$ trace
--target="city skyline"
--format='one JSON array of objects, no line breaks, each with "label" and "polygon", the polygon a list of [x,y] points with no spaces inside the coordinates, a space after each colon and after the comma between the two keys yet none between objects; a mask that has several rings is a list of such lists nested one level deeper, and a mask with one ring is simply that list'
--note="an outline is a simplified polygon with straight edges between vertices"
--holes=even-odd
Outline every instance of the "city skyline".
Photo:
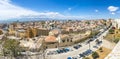
[{"label": "city skyline", "polygon": [[51,59],[116,59],[120,59],[120,50],[120,46],[119,48],[120,42],[120,16],[119,18],[120,12],[120,1],[118,0],[0,0],[0,59]]}]

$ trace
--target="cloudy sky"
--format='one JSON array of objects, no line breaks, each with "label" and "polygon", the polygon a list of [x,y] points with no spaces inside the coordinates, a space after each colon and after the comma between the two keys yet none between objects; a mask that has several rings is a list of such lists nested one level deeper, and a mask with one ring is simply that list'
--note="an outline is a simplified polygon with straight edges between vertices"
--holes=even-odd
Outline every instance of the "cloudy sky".
[{"label": "cloudy sky", "polygon": [[0,19],[6,19],[15,18],[19,18],[25,16],[38,16],[42,17],[45,16],[43,17],[59,18],[120,18],[120,1],[118,0],[0,0]]}]

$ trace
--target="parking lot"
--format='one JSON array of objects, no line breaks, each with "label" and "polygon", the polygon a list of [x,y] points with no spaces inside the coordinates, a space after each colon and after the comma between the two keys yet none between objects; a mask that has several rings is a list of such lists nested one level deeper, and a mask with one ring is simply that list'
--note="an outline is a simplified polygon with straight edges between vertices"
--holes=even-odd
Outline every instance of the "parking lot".
[{"label": "parking lot", "polygon": [[[76,59],[82,58],[91,54],[92,52],[97,50],[101,45],[102,44],[98,45],[95,45],[98,43],[95,41],[91,41],[90,44],[92,46],[89,46],[89,44],[84,44],[84,43],[80,45],[78,44],[74,45],[70,47],[68,47],[72,50],[67,50],[67,52],[66,52],[63,50],[55,50],[50,52],[55,52],[50,55],[46,55],[48,56],[48,59],[53,59],[51,58],[57,59],[61,59],[59,58],[66,59],[69,57],[72,57],[73,59],[78,58]],[[95,46],[98,48],[93,47]],[[76,47],[77,47],[77,48],[76,49]],[[89,48],[90,48],[90,49],[89,50]]]},{"label": "parking lot", "polygon": [[64,53],[66,53],[74,50],[71,49],[69,48],[61,48],[56,50],[50,51],[46,54],[49,55],[54,55]]},{"label": "parking lot", "polygon": [[[69,59],[67,58],[76,59],[81,59],[85,56],[87,56],[93,52],[94,51],[95,51],[102,46],[103,41],[101,40],[103,40],[103,36],[104,36],[108,33],[108,29],[107,31],[105,30],[104,32],[100,32],[100,34],[98,34],[98,35],[94,37],[89,39],[82,43],[76,44],[68,48],[70,48],[74,51],[70,51],[66,53],[57,54],[53,55],[47,55],[48,57],[48,59]],[[98,41],[97,42],[97,40],[98,40]]]}]

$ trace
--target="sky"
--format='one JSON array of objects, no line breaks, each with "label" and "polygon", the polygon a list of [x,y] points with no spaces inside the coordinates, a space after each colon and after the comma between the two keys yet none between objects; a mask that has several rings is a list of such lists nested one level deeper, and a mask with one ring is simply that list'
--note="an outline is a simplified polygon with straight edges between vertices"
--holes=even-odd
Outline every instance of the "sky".
[{"label": "sky", "polygon": [[81,18],[92,19],[109,18],[120,18],[119,16],[120,14],[120,1],[118,0],[0,0],[0,19],[1,19],[5,20],[3,19],[18,18],[24,17],[26,16],[33,17],[35,16],[43,18],[47,17],[50,18],[71,18],[75,19],[73,18],[79,19]]}]

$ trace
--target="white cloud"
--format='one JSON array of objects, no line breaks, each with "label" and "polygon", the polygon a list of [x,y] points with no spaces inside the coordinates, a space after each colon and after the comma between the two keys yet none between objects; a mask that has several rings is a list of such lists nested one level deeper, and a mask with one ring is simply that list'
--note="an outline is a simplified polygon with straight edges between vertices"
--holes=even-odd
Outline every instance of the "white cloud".
[{"label": "white cloud", "polygon": [[51,17],[49,16],[53,17],[58,16],[63,16],[57,12],[42,12],[42,13],[34,11],[27,9],[24,8],[19,6],[14,5],[10,2],[13,2],[10,0],[0,0],[0,19],[6,19],[13,18],[17,18],[23,16],[36,15],[40,15],[41,16],[42,15],[47,17]]},{"label": "white cloud", "polygon": [[96,9],[95,12],[99,12],[100,11]]},{"label": "white cloud", "polygon": [[72,8],[68,8],[68,11],[71,11]]},{"label": "white cloud", "polygon": [[114,12],[118,10],[119,8],[120,7],[113,6],[109,6],[108,9],[110,12]]},{"label": "white cloud", "polygon": [[10,2],[12,0],[2,0],[0,1]]},{"label": "white cloud", "polygon": [[[17,18],[26,17],[30,18],[28,17],[32,18],[36,17],[37,18],[54,18],[67,19],[80,19],[85,17],[79,16],[70,16],[72,15],[67,16],[63,15],[58,12],[49,12],[51,11],[45,12],[38,12],[24,8],[16,5],[12,4],[12,0],[0,0],[0,20],[5,20],[13,18]],[[68,8],[67,11],[71,11],[72,8]]]},{"label": "white cloud", "polygon": [[115,13],[116,15],[116,11],[120,8],[119,7],[113,6],[109,6],[108,9],[110,12],[110,13],[114,15]]},{"label": "white cloud", "polygon": [[112,12],[110,13],[114,15],[115,13],[116,12]]}]

